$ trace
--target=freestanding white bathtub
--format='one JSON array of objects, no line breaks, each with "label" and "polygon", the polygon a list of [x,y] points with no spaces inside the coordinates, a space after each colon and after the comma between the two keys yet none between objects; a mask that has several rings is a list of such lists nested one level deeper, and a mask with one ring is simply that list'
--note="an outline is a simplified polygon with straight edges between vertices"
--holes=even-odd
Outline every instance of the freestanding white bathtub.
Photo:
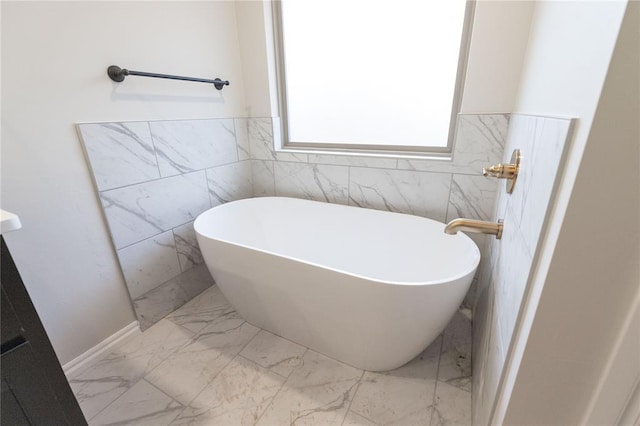
[{"label": "freestanding white bathtub", "polygon": [[201,214],[194,223],[198,241],[206,263],[221,291],[238,312],[250,323],[353,366],[372,371],[382,371],[397,368],[418,355],[441,333],[460,305],[469,287],[480,259],[479,249],[465,234],[445,235],[441,222],[409,215],[282,197],[265,197],[231,202],[211,209]]}]

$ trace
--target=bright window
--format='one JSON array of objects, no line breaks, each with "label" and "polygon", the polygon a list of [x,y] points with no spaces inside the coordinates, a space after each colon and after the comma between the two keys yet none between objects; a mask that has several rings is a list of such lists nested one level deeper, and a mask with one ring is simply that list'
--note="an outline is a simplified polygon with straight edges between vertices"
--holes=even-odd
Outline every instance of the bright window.
[{"label": "bright window", "polygon": [[280,98],[283,120],[284,146],[288,148],[322,148],[372,150],[448,152],[452,138],[452,121],[459,109],[471,12],[465,14],[466,0],[429,1],[421,0],[283,0],[275,4],[276,32],[278,37]]}]

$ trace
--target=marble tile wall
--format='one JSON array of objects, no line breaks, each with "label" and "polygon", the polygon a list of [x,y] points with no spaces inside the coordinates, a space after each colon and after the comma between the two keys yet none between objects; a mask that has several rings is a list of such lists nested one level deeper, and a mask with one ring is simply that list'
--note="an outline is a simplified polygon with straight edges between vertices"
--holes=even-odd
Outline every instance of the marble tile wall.
[{"label": "marble tile wall", "polygon": [[79,124],[78,129],[121,267],[141,328],[145,329],[212,285],[213,281],[205,266],[197,244],[193,223],[198,214],[221,203],[253,196],[252,166],[247,157],[247,135],[242,133],[246,126],[238,127],[233,119],[211,119],[147,122],[96,123]]},{"label": "marble tile wall", "polygon": [[441,220],[460,214],[471,214],[474,218],[488,219],[492,212],[497,186],[495,181],[481,176],[482,167],[499,161],[502,157],[509,118],[507,114],[459,115],[453,160],[429,159],[399,159],[380,156],[315,154],[274,151],[272,120],[268,118],[237,119],[238,126],[245,125],[247,137],[245,152],[252,161],[254,195],[277,195],[297,197],[419,215]]},{"label": "marble tile wall", "polygon": [[483,260],[479,273],[478,294],[473,320],[474,328],[473,357],[473,424],[484,425],[488,423],[520,308],[526,289],[530,271],[545,217],[572,124],[571,120],[513,114],[510,119],[507,141],[502,160],[509,162],[513,149],[520,148],[522,155],[520,172],[514,191],[511,195],[502,190],[504,182],[501,186],[492,220],[504,218],[504,232],[501,240],[491,239],[488,254]]},{"label": "marble tile wall", "polygon": [[[459,217],[487,220],[492,218],[499,181],[482,176],[482,167],[501,161],[509,122],[509,114],[461,114],[458,119],[455,146],[452,160],[399,159],[381,156],[345,155],[282,152],[274,150],[272,119],[268,118],[253,118],[236,120],[236,125],[244,127],[243,152],[251,161],[254,197],[271,195],[295,197],[417,215],[443,221],[447,221]],[[473,233],[473,238],[484,253],[489,237]],[[472,303],[470,297],[465,304]]]},{"label": "marble tile wall", "polygon": [[[510,118],[504,114],[460,115],[458,122],[453,160],[400,159],[378,156],[333,155],[274,151],[272,119],[252,118],[79,124],[78,127],[111,235],[134,306],[143,329],[157,321],[212,284],[196,242],[192,224],[199,213],[225,202],[256,196],[287,196],[413,214],[444,221],[459,217],[488,219],[492,216],[498,182],[481,176],[482,167],[500,161]],[[473,235],[483,252],[487,241],[486,236]]]}]

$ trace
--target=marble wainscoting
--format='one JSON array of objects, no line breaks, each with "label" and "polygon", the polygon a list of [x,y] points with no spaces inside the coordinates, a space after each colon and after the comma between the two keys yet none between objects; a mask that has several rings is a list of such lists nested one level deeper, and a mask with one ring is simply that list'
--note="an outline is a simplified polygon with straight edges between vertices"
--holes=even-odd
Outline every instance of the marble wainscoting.
[{"label": "marble wainscoting", "polygon": [[205,266],[196,241],[193,220],[202,212],[214,206],[230,201],[253,196],[252,166],[247,157],[248,138],[242,125],[237,135],[234,119],[211,119],[150,122],[95,123],[79,124],[78,128],[115,249],[141,328],[145,329],[212,285],[213,281]]},{"label": "marble wainscoting", "polygon": [[[509,121],[509,114],[463,114],[458,117],[455,145],[451,160],[402,159],[379,156],[314,154],[276,151],[274,147],[272,118],[252,118],[235,120],[238,128],[243,127],[243,152],[251,161],[253,196],[267,196],[271,195],[295,197],[417,215],[441,221],[448,221],[458,217],[486,220],[492,220],[499,181],[482,176],[482,167],[497,163],[502,159]],[[470,234],[485,256],[489,254],[486,249],[489,237],[479,234]],[[467,307],[472,305],[475,284],[466,301]]]},{"label": "marble wainscoting", "polygon": [[488,424],[490,416],[525,292],[541,232],[559,172],[564,151],[571,132],[572,120],[512,114],[510,121],[507,143],[502,161],[508,162],[514,149],[521,149],[522,159],[518,178],[513,194],[500,191],[496,203],[496,212],[492,219],[504,218],[504,230],[502,240],[490,240],[489,255],[483,259],[480,269],[477,306],[474,311],[473,374],[473,424]]},{"label": "marble wainscoting", "polygon": [[[196,242],[192,224],[197,215],[211,207],[231,201],[256,196],[289,196],[417,215],[444,221],[459,217],[487,220],[492,217],[498,182],[480,175],[482,167],[500,161],[510,118],[504,114],[459,115],[454,152],[451,160],[400,159],[378,156],[330,155],[284,152],[274,150],[272,119],[252,118],[79,124],[78,128],[112,239],[141,327],[146,328],[186,302],[213,283],[204,264]],[[488,238],[478,234],[471,234],[485,256]],[[473,289],[465,305],[470,306]]]},{"label": "marble wainscoting", "polygon": [[111,353],[71,377],[70,383],[90,425],[259,425],[414,425],[471,425],[470,361],[471,349],[471,319],[469,310],[459,311],[444,332],[421,354],[403,367],[387,372],[367,372],[342,363],[244,322],[237,314],[215,285],[139,335],[123,343]]}]

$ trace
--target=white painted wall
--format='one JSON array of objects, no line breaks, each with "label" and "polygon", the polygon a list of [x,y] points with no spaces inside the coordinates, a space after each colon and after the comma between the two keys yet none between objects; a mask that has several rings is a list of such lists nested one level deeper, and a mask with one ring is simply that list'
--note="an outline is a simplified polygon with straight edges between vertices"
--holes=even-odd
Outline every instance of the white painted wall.
[{"label": "white painted wall", "polygon": [[464,89],[464,93],[461,105],[461,112],[466,113],[499,112],[513,112],[520,82],[520,77],[529,34],[530,25],[535,1],[513,1],[477,0]]},{"label": "white painted wall", "polygon": [[[632,424],[633,420],[640,421],[640,406],[632,410],[632,405],[637,405],[639,401],[637,394],[640,390],[640,285],[634,301],[634,308],[629,312],[629,316],[621,329],[619,338],[612,347],[613,351],[601,378],[599,385],[593,395],[592,403],[586,411],[583,424],[597,425],[616,424]],[[629,409],[629,423],[621,421],[625,408]],[[633,391],[636,392],[636,401],[633,401]]]},{"label": "white painted wall", "polygon": [[271,94],[270,90],[274,90],[275,75],[270,76],[269,64],[273,64],[274,58],[269,55],[273,45],[272,41],[267,39],[267,34],[271,34],[270,29],[265,26],[271,23],[266,19],[271,15],[264,10],[268,8],[268,2],[249,0],[239,0],[235,2],[240,50],[245,88],[245,99],[248,117],[268,117],[277,116],[277,95],[275,91]]},{"label": "white painted wall", "polygon": [[[74,126],[75,122],[234,117],[246,115],[234,4],[230,2],[133,2],[2,2],[2,208],[19,214],[24,228],[6,236],[7,242],[61,362],[65,363],[87,350],[134,320],[129,300]],[[202,84],[131,77],[119,85],[108,80],[106,69],[110,63],[136,70],[228,79],[232,83],[221,92]]]},{"label": "white painted wall", "polygon": [[[638,183],[638,44],[627,42],[616,54],[619,63],[608,70],[627,3],[623,1],[601,2],[541,2],[537,4],[532,23],[530,39],[515,112],[578,117],[577,123],[556,197],[550,210],[548,226],[542,237],[542,246],[534,262],[528,300],[521,315],[518,333],[510,351],[510,358],[493,422],[499,424],[583,424],[583,417],[638,285]],[[637,21],[628,28],[638,27]],[[609,226],[612,222],[623,226]]]}]

